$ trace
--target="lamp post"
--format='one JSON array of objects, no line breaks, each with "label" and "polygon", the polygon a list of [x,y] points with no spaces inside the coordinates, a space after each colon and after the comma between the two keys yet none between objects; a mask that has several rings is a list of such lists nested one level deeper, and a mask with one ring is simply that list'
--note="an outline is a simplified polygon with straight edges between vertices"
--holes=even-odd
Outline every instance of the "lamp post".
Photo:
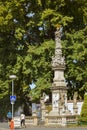
[{"label": "lamp post", "polygon": [[[9,78],[12,79],[12,98],[14,95],[14,79],[16,79],[16,75],[10,75]],[[11,102],[12,106],[12,118],[13,120],[14,112],[14,101]]]}]

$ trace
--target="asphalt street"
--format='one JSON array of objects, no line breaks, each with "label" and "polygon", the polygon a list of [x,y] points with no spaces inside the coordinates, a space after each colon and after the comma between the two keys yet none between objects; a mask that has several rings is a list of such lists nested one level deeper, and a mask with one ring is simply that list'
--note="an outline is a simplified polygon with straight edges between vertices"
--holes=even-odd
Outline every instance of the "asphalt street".
[{"label": "asphalt street", "polygon": [[[31,127],[27,126],[26,128],[15,128],[15,130],[87,130],[87,127],[83,128],[84,127],[74,127],[72,128],[62,127],[58,128],[60,127],[47,127],[43,126]],[[10,130],[8,126],[8,123],[6,122],[0,122],[0,130]]]}]

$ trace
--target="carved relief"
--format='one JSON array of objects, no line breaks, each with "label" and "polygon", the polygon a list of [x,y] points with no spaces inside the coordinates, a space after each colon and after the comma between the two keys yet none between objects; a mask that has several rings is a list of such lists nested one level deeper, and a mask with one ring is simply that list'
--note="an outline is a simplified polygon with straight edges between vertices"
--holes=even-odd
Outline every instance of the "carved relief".
[{"label": "carved relief", "polygon": [[52,66],[55,67],[53,66],[58,66],[63,65],[64,66],[65,65],[65,61],[64,57],[62,57],[58,56],[60,57],[52,57]]},{"label": "carved relief", "polygon": [[58,94],[53,94],[53,107],[58,107],[58,98],[59,100]]},{"label": "carved relief", "polygon": [[58,55],[56,56],[61,55],[62,57],[62,50],[61,49],[57,49],[56,47],[55,51],[55,55]]}]

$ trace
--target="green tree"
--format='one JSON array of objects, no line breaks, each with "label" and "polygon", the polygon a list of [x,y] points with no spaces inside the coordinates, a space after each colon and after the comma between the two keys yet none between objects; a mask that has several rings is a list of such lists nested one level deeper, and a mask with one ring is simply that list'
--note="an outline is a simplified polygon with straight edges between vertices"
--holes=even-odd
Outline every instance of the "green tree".
[{"label": "green tree", "polygon": [[84,99],[84,101],[82,107],[81,113],[79,119],[79,121],[82,121],[87,122],[87,110],[86,112],[87,108],[87,94],[85,94]]},{"label": "green tree", "polygon": [[87,41],[86,35],[87,27],[86,27],[82,30],[76,31],[71,34],[67,33],[66,38],[66,39],[68,39],[63,41],[64,47],[65,48],[64,51],[66,58],[66,69],[65,71],[66,75],[66,79],[68,82],[68,86],[73,92],[71,93],[72,92],[68,93],[73,96],[72,94],[73,93],[74,95],[74,91],[78,91],[78,98],[84,98],[84,93],[87,89],[86,85],[87,83],[86,79],[87,73],[86,75],[87,71],[87,68],[86,70],[87,66],[86,67],[87,58],[86,60],[87,54],[87,44],[86,39]]},{"label": "green tree", "polygon": [[[32,96],[32,93],[37,92],[36,97],[34,94],[33,100],[38,99],[43,91],[48,92],[52,82],[53,76],[53,72],[51,69],[51,58],[54,52],[54,33],[57,27],[61,25],[63,29],[62,40],[63,50],[63,54],[66,60],[66,67],[65,74],[68,85],[70,89],[68,90],[71,92],[78,91],[78,98],[83,97],[84,91],[87,89],[86,86],[87,69],[86,64],[87,59],[86,58],[86,48],[87,48],[86,44],[87,39],[86,35],[87,29],[86,25],[87,25],[87,0],[54,0],[56,1],[48,0],[18,0],[20,1],[15,0],[11,1],[7,0],[0,0],[0,98],[2,102],[3,98],[5,103],[7,98],[9,102],[9,96],[11,93],[11,80],[9,80],[9,75],[14,74],[18,76],[15,83],[15,93],[18,99],[24,102],[27,100],[30,101],[26,97]],[[36,85],[35,89],[31,91],[29,87],[33,79]],[[72,96],[70,93],[69,97]],[[8,105],[6,109],[7,111]]]}]

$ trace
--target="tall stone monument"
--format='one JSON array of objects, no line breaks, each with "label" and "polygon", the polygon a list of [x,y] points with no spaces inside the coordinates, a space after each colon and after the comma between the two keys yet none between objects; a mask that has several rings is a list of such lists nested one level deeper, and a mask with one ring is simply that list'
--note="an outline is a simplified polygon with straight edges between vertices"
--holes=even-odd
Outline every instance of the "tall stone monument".
[{"label": "tall stone monument", "polygon": [[65,60],[63,56],[62,57],[62,52],[61,39],[61,35],[62,33],[61,28],[57,28],[57,31],[55,33],[55,54],[52,58],[52,68],[54,72],[54,76],[52,86],[52,110],[49,114],[50,115],[54,115],[52,116],[59,115],[70,114],[70,111],[68,110],[67,103],[67,89],[64,76],[65,64]]}]

